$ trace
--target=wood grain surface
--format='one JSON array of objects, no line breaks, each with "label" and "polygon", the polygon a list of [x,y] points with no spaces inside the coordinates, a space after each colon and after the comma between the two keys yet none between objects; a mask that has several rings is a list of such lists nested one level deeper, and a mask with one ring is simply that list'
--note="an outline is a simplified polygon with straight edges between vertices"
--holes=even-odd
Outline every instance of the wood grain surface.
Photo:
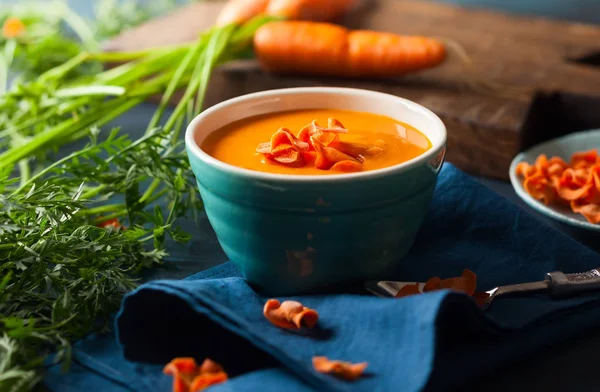
[{"label": "wood grain surface", "polygon": [[[341,86],[370,89],[408,98],[428,107],[440,116],[448,128],[448,160],[472,174],[507,179],[510,161],[521,150],[541,141],[571,132],[600,127],[600,27],[545,19],[510,15],[424,1],[402,0],[373,0],[340,22],[347,27],[442,37],[464,49],[472,63],[469,67],[453,49],[447,62],[438,68],[392,80],[354,80],[274,75],[263,72],[254,64],[239,66],[226,66],[218,70],[212,79],[207,102],[209,106],[229,98],[252,92],[280,88],[304,86]],[[190,5],[125,33],[105,45],[107,50],[133,50],[191,41],[212,24],[222,6],[221,2],[203,2]],[[497,85],[495,90],[475,88],[468,83],[476,79]],[[509,90],[518,92],[518,96],[505,96]]]}]

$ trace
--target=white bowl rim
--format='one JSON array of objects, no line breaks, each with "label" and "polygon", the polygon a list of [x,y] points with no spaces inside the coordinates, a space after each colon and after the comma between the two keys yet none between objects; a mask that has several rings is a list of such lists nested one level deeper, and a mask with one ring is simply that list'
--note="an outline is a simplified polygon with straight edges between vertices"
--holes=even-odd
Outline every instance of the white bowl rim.
[{"label": "white bowl rim", "polygon": [[[413,101],[393,95],[370,90],[362,89],[338,87],[295,87],[293,88],[273,89],[244,95],[227,100],[212,106],[196,116],[189,124],[186,131],[185,140],[188,150],[201,160],[210,165],[228,173],[260,181],[293,182],[319,182],[323,183],[336,182],[344,182],[362,179],[372,179],[403,172],[430,161],[447,143],[447,130],[441,119],[429,109]],[[297,94],[312,93],[346,95],[352,96],[361,95],[369,95],[376,99],[394,99],[403,103],[408,109],[429,117],[437,126],[440,137],[437,144],[430,140],[432,147],[424,153],[408,161],[395,165],[379,169],[363,172],[326,175],[304,175],[280,174],[264,172],[242,168],[223,162],[211,156],[202,150],[195,140],[195,133],[197,126],[206,116],[230,106],[257,99]]]},{"label": "white bowl rim", "polygon": [[572,139],[577,139],[588,136],[591,133],[600,134],[600,129],[592,129],[584,131],[575,132],[542,142],[529,148],[528,150],[522,152],[515,156],[510,165],[509,174],[510,181],[516,194],[528,205],[542,214],[555,220],[571,226],[598,232],[600,232],[600,225],[595,224],[585,221],[572,218],[553,208],[549,207],[535,199],[526,192],[521,181],[516,174],[516,168],[519,163],[526,160],[533,150],[543,149],[547,146],[566,143]]}]

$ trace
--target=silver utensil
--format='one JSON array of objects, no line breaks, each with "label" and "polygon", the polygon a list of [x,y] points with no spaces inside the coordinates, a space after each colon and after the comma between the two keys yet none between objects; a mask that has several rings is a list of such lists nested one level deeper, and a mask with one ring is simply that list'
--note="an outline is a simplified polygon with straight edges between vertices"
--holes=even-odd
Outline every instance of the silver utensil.
[{"label": "silver utensil", "polygon": [[[590,291],[600,290],[600,269],[593,269],[593,270],[581,273],[566,274],[559,271],[547,273],[543,281],[516,284],[496,287],[486,291],[488,297],[483,305],[484,308],[489,307],[493,300],[499,297],[537,292],[546,292],[551,298],[559,298],[566,297]],[[419,284],[419,291],[422,292],[425,283],[417,282],[373,281],[366,281],[365,288],[374,295],[381,297],[394,297],[403,286]]]}]

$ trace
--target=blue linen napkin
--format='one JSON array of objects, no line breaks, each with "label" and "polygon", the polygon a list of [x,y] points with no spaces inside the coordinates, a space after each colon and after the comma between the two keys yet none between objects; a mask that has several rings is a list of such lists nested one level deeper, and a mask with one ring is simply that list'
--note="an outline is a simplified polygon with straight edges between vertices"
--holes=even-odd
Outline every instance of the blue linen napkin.
[{"label": "blue linen napkin", "polygon": [[[319,329],[291,333],[275,328],[261,315],[264,298],[249,288],[231,262],[181,281],[156,281],[144,285],[126,297],[117,320],[118,337],[126,360],[115,353],[116,346],[104,347],[100,356],[85,346],[83,360],[76,351],[76,362],[96,375],[108,373],[101,366],[120,371],[121,375],[111,374],[115,384],[128,390],[164,391],[169,389],[169,378],[160,374],[162,366],[176,356],[210,357],[223,365],[233,378],[228,383],[215,387],[215,391],[291,390],[358,391],[399,390],[403,391],[442,390],[464,386],[470,381],[500,366],[600,325],[600,293],[555,302],[541,294],[517,298],[498,299],[484,314],[470,298],[460,294],[442,291],[398,299],[382,299],[364,295],[303,296],[295,298],[320,312]],[[447,163],[442,170],[428,217],[410,254],[399,263],[394,279],[424,281],[433,275],[448,277],[459,275],[465,267],[477,273],[479,290],[499,285],[539,280],[549,271],[580,272],[600,266],[600,255],[537,220]],[[368,362],[367,376],[351,384],[312,370],[311,359],[315,354],[352,362]]]}]

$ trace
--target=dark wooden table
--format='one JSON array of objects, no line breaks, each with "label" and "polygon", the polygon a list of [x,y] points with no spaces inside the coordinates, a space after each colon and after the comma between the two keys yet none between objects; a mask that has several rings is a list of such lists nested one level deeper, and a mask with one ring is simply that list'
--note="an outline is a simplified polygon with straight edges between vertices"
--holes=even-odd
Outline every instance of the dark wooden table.
[{"label": "dark wooden table", "polygon": [[[552,346],[532,357],[525,357],[519,362],[495,372],[475,383],[469,390],[493,392],[508,391],[516,392],[523,391],[572,391],[583,392],[600,390],[600,374],[597,370],[597,361],[600,356],[600,331],[591,331],[580,336],[577,340],[557,346]],[[600,0],[444,0],[449,3],[489,7],[511,12],[519,12],[559,18],[563,18],[590,23],[600,23]],[[226,260],[207,222],[201,237],[195,240],[194,245],[199,253],[205,256],[197,263],[184,263],[176,270],[164,271],[154,278],[181,278],[220,263]],[[498,193],[550,225],[566,232],[581,242],[600,251],[599,237],[593,237],[580,232],[572,232],[567,228],[545,218],[519,200],[509,183],[481,178],[480,181]],[[134,134],[136,129],[141,131],[154,110],[154,105],[145,104],[119,118],[118,125]],[[91,15],[92,0],[68,0],[74,9],[84,15]],[[1,0],[5,4],[16,3],[22,0]]]}]

